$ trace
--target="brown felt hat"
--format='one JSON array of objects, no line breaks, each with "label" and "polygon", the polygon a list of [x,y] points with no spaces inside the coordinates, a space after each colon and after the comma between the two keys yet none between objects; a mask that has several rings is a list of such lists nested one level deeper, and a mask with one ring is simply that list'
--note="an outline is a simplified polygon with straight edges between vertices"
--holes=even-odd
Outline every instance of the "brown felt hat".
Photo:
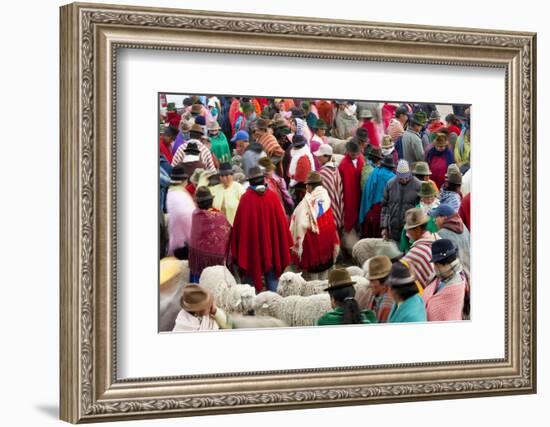
[{"label": "brown felt hat", "polygon": [[462,184],[462,175],[457,165],[453,163],[453,164],[449,165],[448,168],[447,172],[445,176],[446,180],[451,184],[455,184],[460,185]]},{"label": "brown felt hat", "polygon": [[357,282],[352,281],[351,277],[348,271],[344,269],[335,269],[330,271],[328,277],[329,286],[323,290],[325,291],[342,288],[352,286]]},{"label": "brown felt hat", "polygon": [[191,113],[194,114],[200,114],[202,111],[202,106],[199,104],[193,104],[191,108]]},{"label": "brown felt hat", "polygon": [[196,123],[191,126],[190,132],[194,132],[202,134],[204,134],[204,131],[202,126]]},{"label": "brown felt hat", "polygon": [[315,171],[312,171],[308,173],[305,183],[308,184],[322,184],[322,178],[319,172]]},{"label": "brown felt hat", "polygon": [[384,255],[381,255],[370,258],[368,265],[368,270],[367,279],[371,280],[383,278],[389,275],[392,265],[392,263],[389,257]]},{"label": "brown felt hat", "polygon": [[275,170],[275,166],[269,157],[263,157],[258,160],[258,164],[262,167],[266,169],[267,171],[272,170],[270,171]]},{"label": "brown felt hat", "polygon": [[423,211],[421,208],[412,208],[407,210],[405,214],[405,221],[406,219],[405,229],[412,229],[427,223],[429,219],[427,215]]},{"label": "brown felt hat", "polygon": [[188,285],[183,288],[183,293],[180,300],[180,304],[183,309],[189,312],[199,312],[208,308],[211,306],[213,299],[212,295],[209,292],[198,285]]},{"label": "brown felt hat", "polygon": [[426,176],[431,175],[431,171],[427,162],[421,161],[417,161],[414,165],[412,173],[416,175],[421,175]]}]

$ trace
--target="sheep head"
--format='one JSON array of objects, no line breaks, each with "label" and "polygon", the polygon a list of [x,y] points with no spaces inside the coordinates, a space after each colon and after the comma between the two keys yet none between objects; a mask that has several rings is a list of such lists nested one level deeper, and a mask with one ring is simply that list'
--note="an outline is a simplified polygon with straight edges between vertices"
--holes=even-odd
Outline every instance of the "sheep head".
[{"label": "sheep head", "polygon": [[302,273],[286,272],[280,276],[277,289],[277,293],[282,296],[299,295],[303,286],[304,286],[306,282],[304,278],[302,277]]},{"label": "sheep head", "polygon": [[252,304],[252,308],[255,310],[256,314],[265,314],[270,315],[269,313],[273,312],[274,308],[283,297],[275,292],[270,291],[266,291],[260,293],[254,297]]}]

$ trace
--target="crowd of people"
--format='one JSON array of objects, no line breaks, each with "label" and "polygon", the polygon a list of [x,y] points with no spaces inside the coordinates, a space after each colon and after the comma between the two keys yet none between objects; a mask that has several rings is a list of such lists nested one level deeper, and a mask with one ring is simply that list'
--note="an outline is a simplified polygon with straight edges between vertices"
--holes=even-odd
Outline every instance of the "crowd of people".
[{"label": "crowd of people", "polygon": [[[307,280],[327,280],[333,309],[318,320],[317,325],[355,323],[460,320],[469,319],[470,275],[470,107],[456,104],[443,120],[435,104],[383,103],[343,100],[210,96],[186,96],[181,104],[165,103],[166,95],[161,95],[160,136],[160,256],[189,260],[191,286],[182,297],[182,310],[191,316],[208,318],[208,325],[224,317],[212,305],[210,296],[197,285],[203,268],[224,264],[244,283],[252,284],[257,292],[277,290],[279,276],[286,270],[300,271]],[[362,266],[369,281],[369,287],[356,292],[349,274],[343,267],[354,263],[351,249],[361,239],[375,239],[375,254]],[[200,311],[189,309],[198,299]]]}]

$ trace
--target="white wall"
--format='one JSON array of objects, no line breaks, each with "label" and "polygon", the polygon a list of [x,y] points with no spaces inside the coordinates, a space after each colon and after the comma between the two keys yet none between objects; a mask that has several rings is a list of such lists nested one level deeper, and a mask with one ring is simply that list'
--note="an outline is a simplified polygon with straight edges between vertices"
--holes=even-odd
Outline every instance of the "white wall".
[{"label": "white wall", "polygon": [[[2,425],[48,426],[61,424],[57,419],[58,385],[58,211],[58,7],[62,2],[50,1],[4,2],[2,13],[2,63],[0,85],[1,102],[0,175],[2,202],[0,213],[1,261],[0,265],[2,344],[0,352]],[[539,234],[539,395],[353,407],[261,413],[194,418],[183,421],[190,426],[213,426],[220,423],[244,426],[271,426],[308,424],[322,426],[341,424],[374,425],[441,426],[443,419],[446,426],[462,427],[487,420],[494,426],[545,425],[540,416],[548,413],[550,377],[545,361],[550,357],[549,340],[543,325],[550,321],[546,304],[550,294],[547,288],[549,268],[544,262],[543,245],[550,230],[542,218],[550,218],[548,201],[543,198],[543,189],[548,188],[550,173],[541,163],[548,158],[548,145],[543,142],[543,127],[539,125]],[[416,6],[408,0],[397,0],[367,7],[366,2],[303,1],[285,0],[258,2],[211,0],[206,3],[186,1],[133,1],[134,4],[203,9],[350,19],[532,31],[538,31],[538,93],[547,93],[550,70],[550,34],[543,2],[533,0],[486,2],[463,0],[450,6],[434,8]],[[182,425],[180,418],[160,421],[129,422],[123,425],[159,426]],[[538,122],[550,114],[550,105],[539,101]],[[17,107],[16,102],[35,108],[33,112]]]}]

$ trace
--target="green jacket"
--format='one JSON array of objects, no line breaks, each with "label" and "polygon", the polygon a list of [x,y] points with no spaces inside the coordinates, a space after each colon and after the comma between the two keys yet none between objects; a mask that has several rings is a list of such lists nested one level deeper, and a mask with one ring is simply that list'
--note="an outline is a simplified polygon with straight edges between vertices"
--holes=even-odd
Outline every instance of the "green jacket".
[{"label": "green jacket", "polygon": [[[338,325],[342,325],[343,309],[342,307],[336,307],[319,318],[316,323],[317,326]],[[361,312],[362,319],[362,323],[365,324],[376,323],[376,317],[375,313],[371,310],[365,310]]]},{"label": "green jacket", "polygon": [[231,158],[231,154],[229,145],[226,137],[224,133],[220,131],[216,136],[210,136],[211,146],[211,150],[219,161],[221,163],[230,162]]}]

